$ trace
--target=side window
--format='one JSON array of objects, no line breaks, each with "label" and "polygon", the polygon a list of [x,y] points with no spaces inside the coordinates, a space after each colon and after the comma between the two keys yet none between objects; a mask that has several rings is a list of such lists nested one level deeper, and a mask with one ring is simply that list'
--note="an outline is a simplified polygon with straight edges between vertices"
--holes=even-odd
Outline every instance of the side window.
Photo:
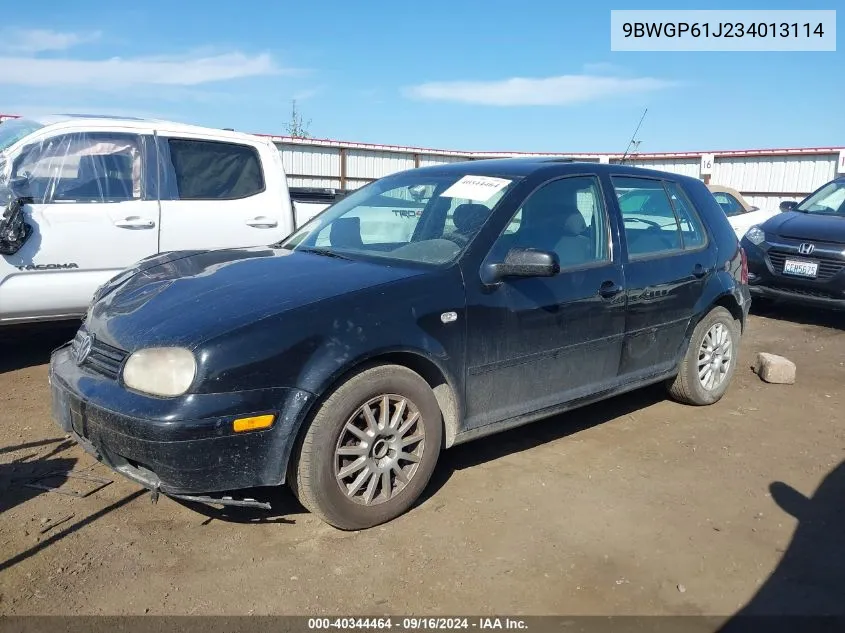
[{"label": "side window", "polygon": [[692,204],[680,186],[676,183],[670,182],[666,182],[666,187],[669,192],[671,200],[676,212],[680,225],[684,249],[692,249],[706,244],[706,237],[704,229]]},{"label": "side window", "polygon": [[606,213],[597,179],[592,176],[577,176],[551,181],[532,193],[517,211],[492,248],[491,257],[503,258],[511,248],[532,248],[554,252],[558,255],[562,268],[582,266],[609,260]]},{"label": "side window", "polygon": [[44,203],[61,202],[118,202],[142,199],[142,140],[140,136],[108,133],[73,133],[51,138],[25,149],[15,162],[14,177],[24,180],[27,193],[37,201]]},{"label": "side window", "polygon": [[681,234],[672,204],[662,181],[649,179],[620,176],[613,176],[612,181],[618,198],[624,224],[629,257],[633,259],[644,257],[663,252],[678,250],[682,247]]},{"label": "side window", "polygon": [[731,195],[725,192],[714,192],[714,197],[720,206],[728,217],[739,215],[745,212],[741,204]]},{"label": "side window", "polygon": [[252,146],[222,142],[172,138],[168,140],[171,161],[175,175],[178,198],[182,200],[232,200],[246,198],[262,192],[265,188],[263,173],[259,156],[257,150]]}]

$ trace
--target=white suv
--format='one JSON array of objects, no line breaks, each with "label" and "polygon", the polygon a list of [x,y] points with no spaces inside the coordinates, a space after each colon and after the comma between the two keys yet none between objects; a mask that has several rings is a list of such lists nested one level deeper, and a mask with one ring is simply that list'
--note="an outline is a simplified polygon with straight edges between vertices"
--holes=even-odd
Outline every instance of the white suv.
[{"label": "white suv", "polygon": [[97,287],[142,258],[166,251],[254,246],[274,243],[293,232],[295,221],[281,156],[270,140],[253,135],[154,120],[84,116],[57,116],[43,119],[13,119],[0,124],[0,186],[18,200],[29,235],[21,244],[0,246],[0,280],[0,324],[79,317],[83,315]]}]

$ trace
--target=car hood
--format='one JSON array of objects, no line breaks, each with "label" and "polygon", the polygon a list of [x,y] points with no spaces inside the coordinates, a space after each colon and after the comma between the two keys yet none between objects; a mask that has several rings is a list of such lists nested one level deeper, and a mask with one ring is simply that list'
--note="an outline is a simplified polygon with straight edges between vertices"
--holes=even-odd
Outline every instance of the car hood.
[{"label": "car hood", "polygon": [[87,327],[105,342],[130,352],[140,347],[159,345],[176,345],[195,347],[207,339],[248,323],[328,299],[427,273],[422,269],[348,260],[269,247],[251,248],[205,251],[173,252],[144,260],[112,282],[117,288],[105,288],[92,306],[87,319]]},{"label": "car hood", "polygon": [[765,232],[774,234],[787,238],[841,244],[845,244],[845,217],[828,215],[810,214],[799,212],[785,212],[776,215],[761,225]]}]

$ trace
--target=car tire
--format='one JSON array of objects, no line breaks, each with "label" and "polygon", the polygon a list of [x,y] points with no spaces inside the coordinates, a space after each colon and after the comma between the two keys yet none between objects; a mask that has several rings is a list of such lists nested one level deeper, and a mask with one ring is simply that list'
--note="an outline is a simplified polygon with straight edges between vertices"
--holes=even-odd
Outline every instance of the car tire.
[{"label": "car tire", "polygon": [[728,310],[722,307],[714,307],[695,327],[687,350],[681,362],[677,376],[667,383],[670,395],[676,400],[683,403],[697,406],[710,405],[720,400],[728,388],[737,367],[740,337],[740,327],[738,322]]},{"label": "car tire", "polygon": [[[292,473],[291,486],[300,503],[327,523],[342,530],[366,529],[391,520],[407,511],[418,499],[433,473],[442,445],[442,414],[430,385],[418,374],[403,366],[384,364],[363,369],[346,380],[320,404],[301,440]],[[383,416],[387,401],[387,417]]]}]

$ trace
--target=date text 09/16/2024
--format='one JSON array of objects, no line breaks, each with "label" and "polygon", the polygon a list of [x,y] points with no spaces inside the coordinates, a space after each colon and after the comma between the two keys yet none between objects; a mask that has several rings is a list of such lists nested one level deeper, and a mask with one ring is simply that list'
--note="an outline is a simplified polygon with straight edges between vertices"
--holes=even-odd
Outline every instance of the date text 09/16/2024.
[{"label": "date text 09/16/2024", "polygon": [[414,630],[469,630],[473,629],[486,630],[508,629],[513,630],[526,630],[527,626],[525,620],[516,618],[482,617],[475,618],[459,617],[403,617],[399,618],[383,617],[338,617],[334,618],[308,618],[308,630],[388,630],[392,629],[413,631]]}]

